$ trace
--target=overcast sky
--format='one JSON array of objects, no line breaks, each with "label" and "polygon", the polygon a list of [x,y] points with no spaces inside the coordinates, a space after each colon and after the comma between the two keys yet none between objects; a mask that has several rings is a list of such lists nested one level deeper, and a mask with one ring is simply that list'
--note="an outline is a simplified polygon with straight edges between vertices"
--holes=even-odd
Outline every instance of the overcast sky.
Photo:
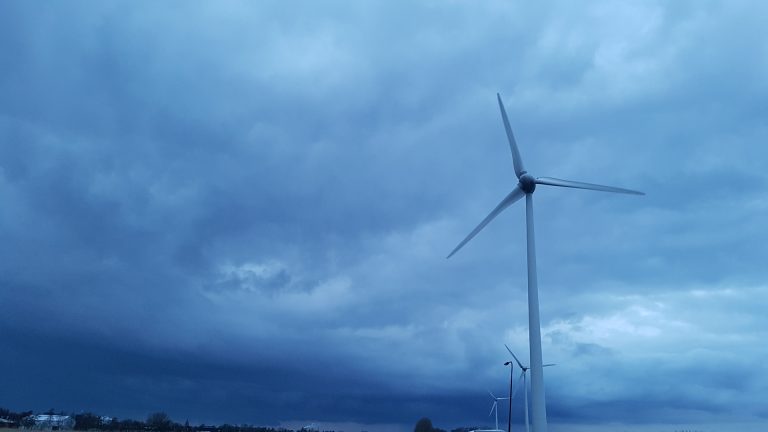
[{"label": "overcast sky", "polygon": [[[164,410],[177,421],[299,426],[314,421],[327,428],[407,431],[423,415],[442,428],[492,424],[487,389],[504,395],[508,380],[506,343],[523,358],[528,358],[524,204],[511,207],[449,261],[444,257],[517,183],[495,97],[500,92],[530,173],[645,190],[647,197],[539,187],[535,203],[544,362],[558,363],[544,373],[551,431],[600,430],[665,431],[697,427],[701,430],[764,430],[768,420],[768,316],[768,147],[768,7],[760,2],[643,1],[633,2],[443,2],[285,2],[32,2],[0,1],[0,406],[15,409],[82,411],[143,419],[152,411]],[[523,416],[516,398],[515,422]]]}]

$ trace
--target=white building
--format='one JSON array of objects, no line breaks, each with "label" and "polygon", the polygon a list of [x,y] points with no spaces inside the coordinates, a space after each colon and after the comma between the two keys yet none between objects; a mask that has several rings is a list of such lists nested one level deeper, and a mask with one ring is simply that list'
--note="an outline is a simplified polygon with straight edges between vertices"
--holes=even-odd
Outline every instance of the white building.
[{"label": "white building", "polygon": [[26,417],[32,421],[26,423],[32,423],[32,426],[28,427],[28,429],[39,430],[69,430],[73,429],[75,425],[75,421],[71,416],[61,415],[38,414]]}]

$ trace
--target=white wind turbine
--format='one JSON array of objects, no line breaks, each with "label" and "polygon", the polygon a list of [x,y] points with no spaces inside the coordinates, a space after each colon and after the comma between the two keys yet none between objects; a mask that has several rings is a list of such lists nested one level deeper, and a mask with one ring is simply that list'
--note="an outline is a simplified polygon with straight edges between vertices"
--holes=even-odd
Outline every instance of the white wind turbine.
[{"label": "white wind turbine", "polygon": [[537,185],[544,185],[630,194],[645,195],[641,192],[620,188],[547,177],[533,177],[525,169],[500,96],[497,92],[498,102],[513,158],[513,167],[519,183],[466,238],[449,254],[448,259],[452,256],[477,234],[492,220],[505,209],[525,196],[526,200],[527,262],[528,284],[528,303],[530,358],[532,381],[532,411],[534,432],[546,432],[547,428],[542,359],[535,247],[533,209],[532,197]]},{"label": "white wind turbine", "polygon": [[[528,389],[526,377],[526,374],[529,369],[529,367],[522,365],[520,361],[506,344],[504,345],[509,352],[522,371],[520,377],[523,381],[523,387],[525,403],[525,417],[526,431],[529,432],[528,394]],[[555,364],[545,364],[541,366],[543,367],[555,366]]]},{"label": "white wind turbine", "polygon": [[488,391],[489,394],[494,401],[492,405],[491,409],[489,413],[489,416],[495,412],[495,430],[497,431],[499,430],[498,425],[498,401],[501,400],[507,400],[510,398],[506,397],[500,398],[495,396],[492,392]]}]

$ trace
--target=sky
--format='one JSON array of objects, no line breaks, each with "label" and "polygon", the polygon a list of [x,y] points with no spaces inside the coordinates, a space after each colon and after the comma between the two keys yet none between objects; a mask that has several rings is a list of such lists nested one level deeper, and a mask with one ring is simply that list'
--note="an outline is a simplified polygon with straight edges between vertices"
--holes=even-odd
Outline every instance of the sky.
[{"label": "sky", "polygon": [[[17,410],[62,410],[140,419],[162,410],[178,421],[298,427],[310,422],[347,431],[408,431],[424,415],[440,428],[491,424],[489,390],[504,396],[509,382],[507,343],[523,360],[528,358],[524,204],[513,205],[449,261],[445,257],[517,183],[496,100],[501,93],[527,169],[534,174],[643,190],[642,197],[539,186],[534,198],[544,361],[558,364],[544,371],[550,431],[764,430],[768,422],[768,343],[768,197],[768,103],[768,40],[765,25],[768,4],[742,1],[517,2],[108,1],[30,2],[0,1],[0,348],[0,406]],[[517,394],[513,419],[521,425],[521,393]]]}]

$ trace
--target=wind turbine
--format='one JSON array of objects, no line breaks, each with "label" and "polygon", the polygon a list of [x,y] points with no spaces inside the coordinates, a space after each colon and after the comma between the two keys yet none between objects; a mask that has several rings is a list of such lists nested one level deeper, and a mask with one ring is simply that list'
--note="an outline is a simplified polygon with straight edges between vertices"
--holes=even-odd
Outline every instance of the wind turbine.
[{"label": "wind turbine", "polygon": [[492,405],[491,409],[489,413],[489,416],[495,412],[495,430],[497,431],[499,430],[498,425],[498,401],[501,400],[506,400],[510,398],[506,398],[508,397],[502,398],[496,397],[492,392],[488,391],[489,395],[493,398],[494,401]]},{"label": "wind turbine", "polygon": [[449,254],[447,259],[453,255],[475,236],[500,213],[525,195],[526,201],[527,259],[528,287],[528,306],[530,357],[532,381],[532,409],[534,432],[546,432],[547,428],[542,359],[535,247],[533,209],[532,197],[537,185],[544,185],[640,195],[645,193],[632,190],[614,187],[546,177],[534,177],[525,170],[501,97],[497,92],[497,99],[512,154],[514,171],[518,179],[518,184],[464,240]]},{"label": "wind turbine", "polygon": [[[506,344],[505,345],[506,348],[512,356],[519,367],[522,371],[520,377],[523,381],[523,386],[525,402],[525,415],[526,431],[529,432],[529,424],[528,401],[528,390],[527,386],[526,373],[529,369],[529,367],[522,365],[520,361]],[[543,367],[555,366],[555,364],[545,364],[541,366]],[[511,364],[511,362],[508,362],[504,365]]]}]

